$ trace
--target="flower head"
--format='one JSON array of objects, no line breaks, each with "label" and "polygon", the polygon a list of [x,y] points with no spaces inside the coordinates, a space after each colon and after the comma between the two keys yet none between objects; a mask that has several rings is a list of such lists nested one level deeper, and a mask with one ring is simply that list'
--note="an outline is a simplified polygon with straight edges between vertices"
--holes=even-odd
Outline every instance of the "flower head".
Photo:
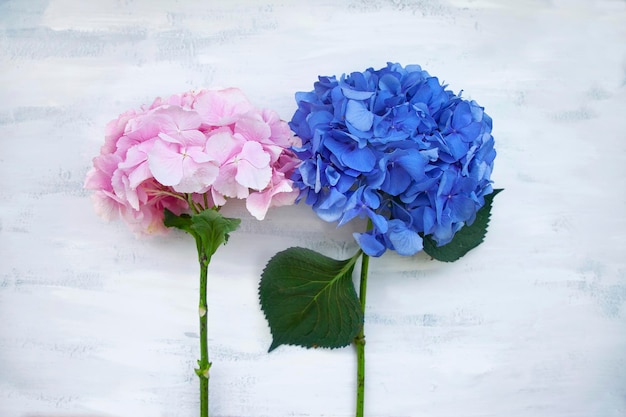
[{"label": "flower head", "polygon": [[472,224],[478,211],[484,204],[484,196],[492,192],[490,177],[495,156],[491,119],[476,102],[463,99],[449,90],[417,65],[403,66],[389,62],[386,67],[343,75],[338,79],[334,76],[320,76],[312,91],[296,93],[298,108],[289,124],[303,144],[292,149],[303,161],[292,177],[300,191],[299,199],[304,199],[325,221],[338,221],[339,226],[358,216],[371,220],[372,228],[365,233],[356,233],[355,238],[366,254],[380,257],[388,248],[404,255],[412,255],[421,250],[423,236],[430,235],[440,246],[449,243],[462,226]]},{"label": "flower head", "polygon": [[99,155],[93,161],[93,167],[86,176],[85,188],[95,190],[94,199],[97,211],[105,218],[121,217],[136,231],[142,233],[161,233],[167,230],[163,223],[163,210],[167,208],[177,214],[187,211],[214,208],[225,204],[227,198],[246,199],[246,205],[250,213],[259,220],[263,219],[270,207],[290,204],[294,202],[299,192],[290,179],[299,162],[289,147],[300,144],[291,132],[286,122],[282,121],[274,111],[255,109],[238,89],[231,88],[220,90],[205,90],[188,92],[165,99],[157,98],[151,105],[125,112],[107,125],[104,144]]}]

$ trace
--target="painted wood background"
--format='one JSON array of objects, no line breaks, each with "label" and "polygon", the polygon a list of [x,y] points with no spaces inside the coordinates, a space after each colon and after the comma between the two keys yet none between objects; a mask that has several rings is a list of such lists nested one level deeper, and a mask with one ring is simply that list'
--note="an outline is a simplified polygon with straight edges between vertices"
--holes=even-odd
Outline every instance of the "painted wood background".
[{"label": "painted wood background", "polygon": [[[162,239],[136,239],[123,223],[105,223],[96,216],[82,181],[101,145],[105,124],[120,113],[162,96],[204,87],[239,86],[257,107],[271,107],[288,120],[295,109],[294,92],[311,89],[315,77],[382,67],[389,61],[419,64],[465,96],[477,100],[493,118],[497,150],[495,187],[507,189],[497,197],[487,242],[459,262],[447,266],[420,256],[406,259],[391,253],[371,262],[367,317],[367,415],[389,417],[626,417],[626,2],[622,0],[375,0],[321,1],[0,0],[0,417],[65,416],[132,417],[192,417],[197,415],[197,381],[193,369],[198,353],[195,246],[189,237],[176,233]],[[242,226],[214,259],[210,272],[211,411],[213,416],[352,416],[354,404],[355,356],[352,348],[330,351],[282,347],[267,355],[271,337],[257,301],[258,278],[266,262],[275,252],[297,244],[340,258],[356,251],[351,233],[364,227],[358,222],[338,229],[321,221],[304,205],[275,209],[263,223],[252,219],[241,205],[231,204],[227,213],[243,217]]]}]

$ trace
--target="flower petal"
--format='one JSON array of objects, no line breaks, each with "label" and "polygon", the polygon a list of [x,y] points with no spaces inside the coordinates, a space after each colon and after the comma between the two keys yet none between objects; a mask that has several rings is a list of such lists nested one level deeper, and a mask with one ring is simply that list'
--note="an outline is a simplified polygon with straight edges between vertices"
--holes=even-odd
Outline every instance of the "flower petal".
[{"label": "flower petal", "polygon": [[156,141],[148,155],[148,161],[150,170],[157,181],[163,185],[168,186],[172,186],[178,184],[181,180],[183,176],[183,157],[178,151],[178,146],[174,144],[170,144],[162,141]]},{"label": "flower petal", "polygon": [[208,90],[203,92],[198,96],[194,105],[194,109],[199,113],[205,123],[216,126],[227,126],[239,120],[244,114],[253,109],[251,105],[240,89],[233,88],[221,90]]},{"label": "flower petal", "polygon": [[272,175],[272,169],[269,165],[264,168],[257,168],[244,158],[237,163],[237,172],[235,178],[236,182],[242,186],[260,191],[264,189],[270,182]]},{"label": "flower petal", "polygon": [[405,223],[397,219],[393,220],[389,221],[389,229],[387,236],[392,244],[394,249],[399,255],[408,256],[412,256],[423,249],[423,243],[422,239],[417,232],[405,226]]},{"label": "flower petal", "polygon": [[365,253],[370,256],[375,257],[380,257],[386,250],[385,245],[375,238],[376,237],[368,233],[354,233],[353,235],[356,240],[363,251]]},{"label": "flower petal", "polygon": [[[241,199],[246,198],[249,194],[249,188],[241,185],[236,180],[237,166],[234,164],[226,164],[221,167],[219,175],[214,182],[212,187],[220,194],[225,197],[237,198]],[[218,199],[214,198],[214,201],[219,201]]]},{"label": "flower petal", "polygon": [[372,127],[374,116],[366,107],[364,103],[360,101],[352,100],[348,100],[347,104],[346,109],[345,117],[347,122],[348,122],[357,129],[361,131],[368,131]]},{"label": "flower petal", "polygon": [[376,163],[376,157],[374,153],[371,149],[366,147],[361,149],[356,148],[352,150],[346,151],[340,156],[341,161],[348,167],[365,173],[371,171],[375,167]]},{"label": "flower petal", "polygon": [[240,159],[248,161],[251,165],[257,168],[264,168],[268,166],[270,161],[270,156],[258,142],[250,142],[245,143],[239,155]]},{"label": "flower petal", "polygon": [[233,157],[240,152],[244,144],[246,143],[244,138],[240,135],[233,135],[229,128],[224,128],[212,132],[205,146],[206,153],[214,160],[222,164],[228,161]]}]

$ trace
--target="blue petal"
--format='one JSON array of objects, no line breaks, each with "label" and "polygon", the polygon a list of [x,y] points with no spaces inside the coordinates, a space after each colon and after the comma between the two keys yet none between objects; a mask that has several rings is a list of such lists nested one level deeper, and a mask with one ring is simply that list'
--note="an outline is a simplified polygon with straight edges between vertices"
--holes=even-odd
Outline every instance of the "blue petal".
[{"label": "blue petal", "polygon": [[475,215],[476,211],[476,207],[474,202],[471,198],[460,195],[451,197],[448,201],[448,206],[451,211],[450,215],[454,222],[464,222],[470,219]]},{"label": "blue petal", "polygon": [[384,191],[388,193],[393,196],[397,196],[403,192],[407,189],[411,182],[411,178],[403,168],[399,166],[392,168],[388,170],[383,183],[380,188]]},{"label": "blue petal", "polygon": [[320,218],[328,222],[333,222],[339,220],[343,213],[347,200],[346,196],[340,193],[333,188],[332,187],[327,195],[324,191],[318,194],[318,198],[313,205],[313,209]]},{"label": "blue petal", "polygon": [[340,175],[338,171],[333,167],[329,165],[328,165],[325,170],[326,178],[328,182],[331,186],[335,186],[338,182],[340,178]]},{"label": "blue petal", "polygon": [[295,99],[298,104],[302,102],[307,103],[314,103],[318,102],[318,99],[314,92],[296,92],[295,95]]},{"label": "blue petal", "polygon": [[465,127],[461,130],[459,132],[463,141],[471,143],[477,140],[481,134],[482,126],[479,122],[474,122]]},{"label": "blue petal", "polygon": [[356,149],[349,151],[344,152],[340,157],[342,162],[347,166],[351,168],[355,169],[361,172],[368,172],[372,170],[376,164],[376,158],[373,152],[370,148],[361,148],[363,149],[356,148]]},{"label": "blue petal", "polygon": [[317,158],[317,162],[315,182],[315,193],[319,193],[322,187],[321,178],[321,171],[323,168],[323,164],[321,156],[318,153]]},{"label": "blue petal", "polygon": [[307,186],[312,188],[315,187],[316,181],[316,177],[317,167],[315,163],[311,160],[305,160],[299,167],[298,169],[302,179],[302,183]]},{"label": "blue petal", "polygon": [[395,251],[400,255],[407,256],[411,256],[423,249],[423,243],[422,239],[417,232],[406,227],[406,225],[401,221],[396,219],[389,222],[389,231],[387,234],[388,239],[392,244]]},{"label": "blue petal", "polygon": [[390,74],[385,74],[380,78],[379,83],[379,88],[384,91],[386,90],[391,92],[394,95],[398,93],[400,89],[400,81],[394,76]]},{"label": "blue petal", "polygon": [[312,133],[309,126],[306,122],[306,118],[309,113],[298,109],[294,114],[291,121],[288,123],[290,128],[294,131],[295,134],[299,137],[305,142],[312,137]]},{"label": "blue petal", "polygon": [[352,89],[348,87],[343,87],[342,85],[341,90],[344,96],[349,99],[360,100],[365,100],[370,98],[374,93],[375,92],[365,91],[357,91]]},{"label": "blue petal", "polygon": [[366,212],[368,213],[368,217],[372,220],[372,223],[376,230],[380,231],[382,233],[386,233],[388,230],[388,223],[387,219],[383,216],[374,212],[375,211],[369,210]]},{"label": "blue petal", "polygon": [[341,159],[342,155],[347,152],[356,147],[356,143],[352,142],[353,141],[347,142],[342,139],[339,140],[333,136],[327,135],[324,141],[324,145],[333,155],[337,157],[339,164],[342,164]]},{"label": "blue petal", "polygon": [[369,187],[363,187],[362,199],[367,206],[375,210],[380,207],[381,200],[380,196],[376,190]]},{"label": "blue petal", "polygon": [[413,149],[410,149],[406,155],[401,156],[396,159],[396,163],[403,167],[408,174],[415,180],[422,180],[425,176],[425,169],[428,161],[424,155]]},{"label": "blue petal", "polygon": [[423,230],[424,234],[428,234],[432,233],[433,230],[436,223],[436,212],[430,207],[426,207],[424,208],[423,217]]},{"label": "blue petal", "polygon": [[455,109],[453,114],[452,121],[452,125],[453,129],[458,130],[462,129],[467,126],[472,122],[472,113],[470,107],[468,103],[463,101],[458,104]]},{"label": "blue petal", "polygon": [[352,188],[356,181],[355,177],[344,172],[340,175],[339,180],[336,185],[336,189],[340,192],[345,193]]},{"label": "blue petal", "polygon": [[322,209],[328,209],[332,207],[344,207],[347,201],[347,199],[345,195],[339,192],[334,188],[330,188],[330,193],[322,197],[321,201],[317,208]]},{"label": "blue petal", "polygon": [[451,133],[444,138],[448,147],[449,153],[456,160],[460,159],[468,153],[469,147],[467,143],[463,140],[462,136],[458,133]]},{"label": "blue petal", "polygon": [[345,114],[346,120],[356,128],[362,131],[368,131],[372,127],[374,115],[368,110],[363,102],[353,100],[349,100],[346,107],[346,112]]},{"label": "blue petal", "polygon": [[307,117],[307,121],[311,129],[311,131],[315,131],[317,129],[327,130],[331,128],[330,123],[333,119],[333,114],[327,111],[317,111],[312,113]]},{"label": "blue petal", "polygon": [[438,148],[432,148],[434,149],[430,149],[421,151],[419,152],[424,156],[430,161],[432,162],[437,160],[438,158]]},{"label": "blue petal", "polygon": [[377,240],[375,236],[367,233],[354,233],[353,235],[356,240],[363,251],[365,253],[370,256],[379,257],[385,252],[386,248],[384,244]]}]

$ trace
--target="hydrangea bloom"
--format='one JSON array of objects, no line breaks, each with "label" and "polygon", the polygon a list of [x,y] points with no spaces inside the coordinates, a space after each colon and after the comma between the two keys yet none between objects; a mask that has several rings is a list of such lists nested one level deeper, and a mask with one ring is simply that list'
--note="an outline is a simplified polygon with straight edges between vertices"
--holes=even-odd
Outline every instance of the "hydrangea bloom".
[{"label": "hydrangea bloom", "polygon": [[447,244],[463,226],[472,224],[478,211],[484,204],[484,196],[492,192],[490,177],[495,156],[491,119],[476,102],[463,99],[449,90],[419,66],[388,63],[386,67],[343,75],[338,79],[334,76],[320,76],[312,91],[295,93],[298,107],[289,125],[303,143],[294,152],[304,161],[292,176],[301,192],[299,199],[305,199],[322,219],[342,225],[358,216],[371,220],[372,228],[365,233],[355,233],[355,238],[365,253],[372,256],[381,256],[388,248],[402,255],[413,255],[423,248],[422,237],[429,234],[439,246]]},{"label": "hydrangea bloom", "polygon": [[189,209],[190,202],[203,209],[223,206],[228,198],[246,199],[246,207],[253,216],[260,220],[264,218],[269,207],[292,204],[299,193],[290,178],[299,162],[289,147],[300,144],[287,125],[274,111],[255,109],[238,88],[220,90],[204,90],[175,95],[165,99],[157,98],[151,105],[125,112],[107,125],[105,139],[100,155],[93,159],[93,167],[87,175],[85,187],[96,191],[93,196],[98,213],[108,219],[120,216],[138,233],[163,233],[168,229],[163,225],[164,209],[180,214]]}]

